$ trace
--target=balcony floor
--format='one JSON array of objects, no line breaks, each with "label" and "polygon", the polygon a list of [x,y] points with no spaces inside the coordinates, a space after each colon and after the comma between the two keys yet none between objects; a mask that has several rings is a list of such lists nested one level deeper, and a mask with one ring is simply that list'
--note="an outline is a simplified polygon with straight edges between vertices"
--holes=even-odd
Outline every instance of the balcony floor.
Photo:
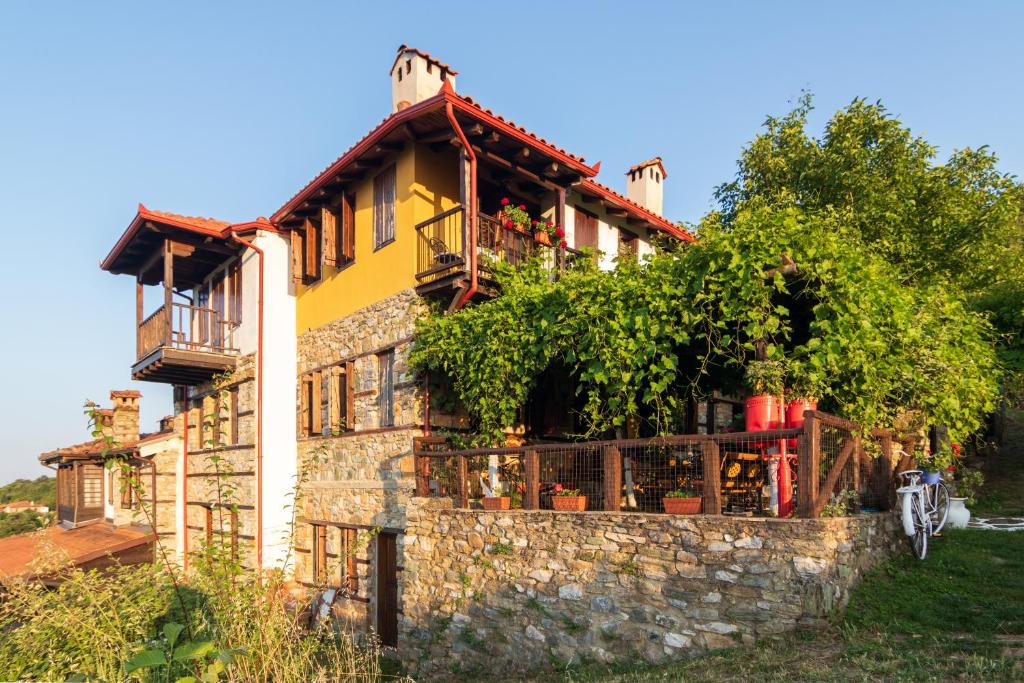
[{"label": "balcony floor", "polygon": [[214,376],[226,370],[235,369],[237,356],[229,354],[178,349],[167,347],[160,347],[133,364],[131,372],[133,380],[185,385],[195,385],[208,381]]}]

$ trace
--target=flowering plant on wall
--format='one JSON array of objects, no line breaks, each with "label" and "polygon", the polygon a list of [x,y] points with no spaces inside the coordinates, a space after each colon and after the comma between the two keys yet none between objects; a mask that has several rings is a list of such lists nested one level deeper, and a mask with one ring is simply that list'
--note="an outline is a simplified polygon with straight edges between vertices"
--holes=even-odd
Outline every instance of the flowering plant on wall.
[{"label": "flowering plant on wall", "polygon": [[566,488],[561,484],[555,484],[553,491],[553,496],[581,496],[582,494],[580,489],[570,489]]}]

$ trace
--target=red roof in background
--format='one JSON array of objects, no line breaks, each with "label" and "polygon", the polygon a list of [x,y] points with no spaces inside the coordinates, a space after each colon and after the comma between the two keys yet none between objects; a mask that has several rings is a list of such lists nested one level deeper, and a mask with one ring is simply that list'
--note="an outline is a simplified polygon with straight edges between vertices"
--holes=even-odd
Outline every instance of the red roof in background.
[{"label": "red roof in background", "polygon": [[389,73],[393,73],[395,68],[402,54],[407,51],[413,52],[422,57],[429,62],[446,72],[452,75],[456,75],[459,73],[449,65],[442,62],[431,54],[413,47],[403,44],[398,48],[396,56]]},{"label": "red roof in background", "polygon": [[35,532],[0,539],[0,576],[19,576],[34,573],[30,565],[40,553],[52,548],[58,555],[76,565],[131,548],[155,540],[155,535],[150,532],[126,527],[115,527],[100,522],[74,529],[65,529],[56,525]]},{"label": "red roof in background", "polygon": [[134,390],[110,390],[110,398],[120,397],[131,398],[141,398],[142,396],[141,392]]},{"label": "red roof in background", "polygon": [[96,439],[56,449],[40,454],[39,459],[42,461],[51,460],[61,457],[85,458],[102,455],[105,450],[112,454],[116,454],[132,450],[139,444],[137,439],[126,441],[128,442],[110,447],[105,439]]},{"label": "red roof in background", "polygon": [[636,216],[648,221],[660,229],[679,239],[693,243],[696,239],[691,233],[661,216],[652,212],[639,204],[629,199],[608,187],[592,179],[588,178],[581,181],[580,186],[621,207]]}]

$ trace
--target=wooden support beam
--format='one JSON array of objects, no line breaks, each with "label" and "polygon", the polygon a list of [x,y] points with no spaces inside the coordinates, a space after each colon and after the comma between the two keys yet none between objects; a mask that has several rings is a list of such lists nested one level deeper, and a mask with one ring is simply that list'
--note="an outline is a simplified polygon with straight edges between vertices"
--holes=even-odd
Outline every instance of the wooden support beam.
[{"label": "wooden support beam", "polygon": [[458,485],[459,507],[466,510],[469,506],[468,499],[468,476],[466,459],[464,455],[459,455],[458,460],[457,479]]},{"label": "wooden support beam", "polygon": [[164,298],[165,316],[164,345],[169,344],[172,338],[172,317],[173,271],[173,259],[172,242],[165,238],[163,259],[164,263],[164,279],[165,294]]},{"label": "wooden support beam", "polygon": [[523,510],[536,510],[540,508],[539,495],[539,453],[535,450],[527,450],[524,454],[524,468],[525,490],[523,500]]},{"label": "wooden support beam", "polygon": [[712,441],[702,443],[703,485],[703,513],[708,514],[721,514],[720,448],[718,442]]},{"label": "wooden support beam", "polygon": [[820,449],[821,433],[820,422],[814,415],[812,411],[805,412],[804,433],[799,442],[798,451],[797,480],[798,484],[797,501],[797,512],[800,517],[809,518],[818,516],[815,511],[815,505],[818,495],[818,488],[820,461]]},{"label": "wooden support beam", "polygon": [[560,165],[556,162],[552,162],[544,165],[540,170],[542,176],[549,177],[555,177],[559,175],[560,171]]},{"label": "wooden support beam", "polygon": [[622,457],[619,448],[613,445],[602,448],[603,464],[603,511],[619,512],[621,507],[622,473]]},{"label": "wooden support beam", "polygon": [[136,303],[137,333],[136,337],[137,347],[137,356],[141,351],[141,326],[143,319],[144,306],[143,305],[143,299],[144,295],[143,290],[142,276],[141,273],[137,276],[136,285]]}]

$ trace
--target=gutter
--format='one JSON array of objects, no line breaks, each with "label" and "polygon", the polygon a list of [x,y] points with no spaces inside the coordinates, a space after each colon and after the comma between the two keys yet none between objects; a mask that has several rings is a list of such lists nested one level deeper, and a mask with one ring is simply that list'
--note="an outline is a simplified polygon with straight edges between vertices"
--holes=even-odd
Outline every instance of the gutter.
[{"label": "gutter", "polygon": [[257,347],[257,383],[256,462],[256,476],[257,480],[256,507],[257,518],[256,523],[256,537],[257,567],[262,569],[263,563],[263,440],[262,432],[263,422],[263,375],[264,339],[264,251],[252,242],[243,241],[234,230],[230,234],[231,239],[242,245],[255,251],[258,257],[258,324]]},{"label": "gutter", "polygon": [[470,168],[469,206],[468,211],[469,249],[468,261],[470,269],[470,286],[454,304],[451,310],[461,309],[472,297],[478,290],[477,220],[477,159],[469,142],[455,116],[451,102],[446,102],[445,107],[446,115],[462,145],[464,151],[469,158]]}]

